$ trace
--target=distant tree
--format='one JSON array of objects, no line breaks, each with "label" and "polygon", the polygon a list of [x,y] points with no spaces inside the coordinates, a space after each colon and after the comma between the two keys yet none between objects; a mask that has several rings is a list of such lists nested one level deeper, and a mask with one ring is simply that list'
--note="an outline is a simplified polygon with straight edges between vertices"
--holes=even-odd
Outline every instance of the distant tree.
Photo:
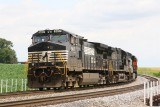
[{"label": "distant tree", "polygon": [[17,61],[16,53],[15,52],[12,48],[13,47],[13,43],[10,41],[6,40],[2,38],[0,38],[0,63],[16,63]]}]

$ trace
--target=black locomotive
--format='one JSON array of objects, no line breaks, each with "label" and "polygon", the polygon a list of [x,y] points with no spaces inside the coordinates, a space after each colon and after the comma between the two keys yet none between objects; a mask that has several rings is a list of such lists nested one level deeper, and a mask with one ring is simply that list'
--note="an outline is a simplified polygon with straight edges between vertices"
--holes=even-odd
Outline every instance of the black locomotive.
[{"label": "black locomotive", "polygon": [[79,87],[89,85],[107,84],[110,83],[124,82],[136,79],[137,77],[137,59],[134,55],[119,48],[115,48],[101,43],[93,42],[88,41],[82,37],[64,30],[60,29],[55,29],[53,30],[42,30],[35,33],[32,37],[32,43],[28,50],[28,86],[31,88],[39,88],[41,91],[44,88],[50,89],[51,88],[58,88]]}]

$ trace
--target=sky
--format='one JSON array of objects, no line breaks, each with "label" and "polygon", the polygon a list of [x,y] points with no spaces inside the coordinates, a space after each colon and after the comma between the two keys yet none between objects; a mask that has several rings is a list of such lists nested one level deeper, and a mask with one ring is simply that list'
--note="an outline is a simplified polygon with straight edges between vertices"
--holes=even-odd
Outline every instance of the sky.
[{"label": "sky", "polygon": [[138,57],[138,65],[142,67],[160,67],[160,12],[160,0],[0,0],[0,38],[4,38],[13,42],[14,46],[13,49],[15,49],[18,59],[18,61],[27,61],[28,53],[27,55],[27,50],[31,43],[31,39],[32,35],[39,30],[52,29],[63,29],[84,37],[89,41],[98,42],[111,46],[120,48],[133,54]]}]

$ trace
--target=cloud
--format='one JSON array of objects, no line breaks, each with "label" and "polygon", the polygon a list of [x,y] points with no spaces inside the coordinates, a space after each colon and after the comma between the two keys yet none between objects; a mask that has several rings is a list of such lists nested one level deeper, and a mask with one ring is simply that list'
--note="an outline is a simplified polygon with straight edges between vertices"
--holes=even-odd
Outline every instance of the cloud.
[{"label": "cloud", "polygon": [[160,1],[156,0],[80,0],[72,0],[67,2],[66,4],[61,1],[58,2],[54,0],[52,1],[48,0],[44,2],[45,1],[31,0],[21,0],[19,1],[15,1],[15,3],[5,3],[7,2],[0,3],[0,33],[1,37],[11,40],[14,44],[14,49],[16,50],[19,60],[23,61],[27,60],[27,48],[31,43],[31,35],[38,30],[47,29],[61,28],[80,35],[85,37],[90,41],[94,41],[101,42],[114,47],[119,47],[136,55],[139,59],[139,66],[160,66],[159,61],[160,57],[157,57],[160,53],[158,49],[160,37],[160,33],[159,29],[160,21],[159,22],[160,14],[160,9],[159,5]]}]

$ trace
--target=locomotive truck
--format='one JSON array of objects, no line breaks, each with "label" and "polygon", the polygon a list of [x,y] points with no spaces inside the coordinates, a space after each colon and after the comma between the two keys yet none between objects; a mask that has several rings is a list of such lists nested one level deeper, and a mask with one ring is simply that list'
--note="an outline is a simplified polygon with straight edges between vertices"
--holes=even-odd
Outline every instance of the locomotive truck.
[{"label": "locomotive truck", "polygon": [[28,87],[33,88],[39,88],[39,90],[43,90],[45,88],[49,89],[52,88],[69,88],[85,86],[94,85],[100,85],[111,84],[119,82],[125,82],[137,79],[137,59],[134,55],[119,48],[115,48],[102,43],[95,42],[91,42],[81,36],[69,32],[61,29],[55,29],[51,30],[41,30],[32,35],[32,44],[28,48],[28,72],[27,76],[28,80]]}]

